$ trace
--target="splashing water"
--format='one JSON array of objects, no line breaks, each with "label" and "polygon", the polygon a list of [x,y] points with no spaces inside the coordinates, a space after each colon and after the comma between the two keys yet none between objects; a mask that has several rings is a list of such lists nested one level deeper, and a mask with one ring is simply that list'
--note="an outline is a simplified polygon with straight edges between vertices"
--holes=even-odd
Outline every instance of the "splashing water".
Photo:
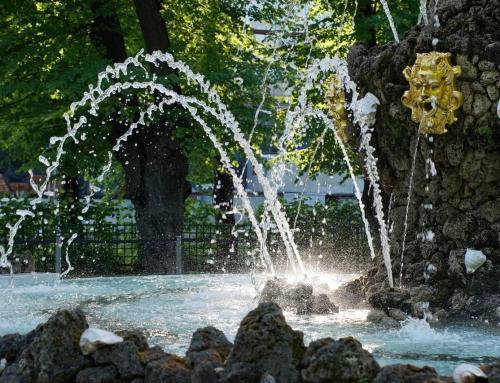
[{"label": "splashing water", "polygon": [[386,0],[380,0],[381,3],[385,13],[390,25],[391,30],[393,34],[394,40],[398,43],[400,42],[395,24],[389,7]]},{"label": "splashing water", "polygon": [[[399,287],[402,288],[403,269],[404,263],[403,263],[408,225],[408,221],[409,209],[411,201],[411,197],[413,189],[414,180],[414,176],[416,161],[420,139],[422,123],[420,122],[416,137],[416,141],[412,158],[412,165],[410,173],[406,206],[404,224],[401,253],[400,264]],[[422,117],[422,121],[425,119]],[[424,115],[425,118],[425,112]]]}]

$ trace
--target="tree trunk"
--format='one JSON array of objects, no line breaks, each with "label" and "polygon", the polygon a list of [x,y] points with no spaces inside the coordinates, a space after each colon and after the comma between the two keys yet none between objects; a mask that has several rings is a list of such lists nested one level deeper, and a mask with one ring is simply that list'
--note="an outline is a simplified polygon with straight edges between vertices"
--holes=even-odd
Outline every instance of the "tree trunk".
[{"label": "tree trunk", "polygon": [[[115,156],[124,169],[127,195],[134,204],[139,235],[143,244],[142,253],[142,265],[145,273],[175,273],[175,236],[182,234],[183,224],[184,200],[190,193],[190,185],[186,179],[188,172],[188,161],[182,152],[180,142],[173,138],[174,127],[172,123],[167,125],[164,120],[142,128],[131,136]],[[98,45],[104,47],[106,57],[113,61],[122,62],[127,57],[125,45],[118,18],[115,12],[106,12],[101,8],[105,1],[96,1],[92,7],[96,15],[93,27],[94,42]],[[142,0],[134,2],[148,52],[155,50],[167,51],[170,47],[167,30],[159,12],[158,4],[152,0]],[[114,121],[111,137],[114,141],[126,131],[127,127]],[[164,75],[169,72],[168,68],[159,68],[154,67],[150,69],[158,75]]]}]

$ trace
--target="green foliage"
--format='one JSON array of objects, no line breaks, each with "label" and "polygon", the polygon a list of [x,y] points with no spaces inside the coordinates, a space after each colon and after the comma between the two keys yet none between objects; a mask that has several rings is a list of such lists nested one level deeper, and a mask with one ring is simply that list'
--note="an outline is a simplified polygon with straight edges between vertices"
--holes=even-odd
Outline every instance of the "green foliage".
[{"label": "green foliage", "polygon": [[[248,136],[254,125],[254,115],[264,92],[271,86],[288,87],[299,84],[300,76],[313,59],[323,57],[327,54],[345,56],[349,48],[364,30],[375,29],[377,44],[392,40],[385,14],[377,0],[373,14],[362,14],[354,1],[326,0],[305,1],[265,0],[252,3],[246,0],[172,0],[163,3],[162,14],[168,28],[172,54],[189,65],[196,72],[200,72],[212,83],[235,116],[243,132]],[[0,64],[0,147],[8,152],[12,159],[22,161],[24,169],[38,166],[38,154],[44,152],[47,157],[53,157],[53,149],[48,148],[49,136],[65,134],[66,124],[62,117],[73,101],[80,99],[89,84],[96,83],[96,75],[111,63],[104,59],[102,49],[94,45],[91,38],[92,25],[97,15],[92,12],[92,0],[38,1],[18,0],[0,3],[0,48],[3,53]],[[68,141],[59,176],[82,176],[88,179],[96,176],[107,159],[107,152],[113,144],[110,139],[110,116],[118,116],[126,124],[135,120],[137,109],[144,109],[153,96],[143,93],[131,92],[110,99],[102,104],[97,118],[85,113],[89,123],[78,144]],[[297,149],[290,142],[291,158],[303,172],[313,176],[321,172],[332,174],[346,171],[341,154],[330,132],[322,136],[324,127],[320,124],[311,123],[312,128],[301,138],[301,144]],[[177,124],[180,115],[173,113],[161,116],[177,126],[176,137],[180,138],[190,163],[190,180],[201,183],[212,182],[216,151],[197,124]],[[296,102],[297,93],[290,97],[266,98],[251,142],[256,152],[275,146],[282,131],[284,111],[278,104]],[[133,3],[107,0],[101,12],[117,11],[128,54],[135,54],[144,44]],[[418,0],[388,0],[400,35],[415,23],[418,12]],[[220,141],[224,143],[234,163],[242,157],[240,148],[231,136],[222,130],[219,123],[209,116],[204,116]],[[250,27],[244,25],[242,21],[244,17],[269,24],[273,32],[266,36],[264,45],[257,41]],[[181,79],[169,79],[165,82],[178,81],[184,94],[201,97],[200,90]],[[127,98],[136,97],[138,104],[134,108],[127,104]],[[304,14],[298,10],[308,5],[306,31]],[[317,97],[316,104],[324,108],[324,100]],[[113,162],[113,168],[119,175],[119,166]]]}]

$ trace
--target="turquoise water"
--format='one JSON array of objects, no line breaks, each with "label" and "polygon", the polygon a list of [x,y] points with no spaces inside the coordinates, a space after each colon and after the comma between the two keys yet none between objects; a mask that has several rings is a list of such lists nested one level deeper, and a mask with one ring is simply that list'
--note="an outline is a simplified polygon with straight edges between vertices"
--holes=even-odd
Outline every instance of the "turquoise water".
[{"label": "turquoise water", "polygon": [[[212,325],[224,331],[230,340],[234,339],[239,323],[246,313],[257,305],[255,289],[248,275],[185,275],[181,276],[162,276],[99,278],[66,280],[56,285],[38,285],[2,289],[2,302],[0,306],[0,335],[13,332],[27,332],[46,319],[59,308],[81,308],[87,313],[89,321],[92,325],[111,330],[130,327],[145,329],[150,339],[150,344],[158,344],[170,352],[182,354],[186,351],[193,331],[202,326]],[[403,324],[401,329],[388,330],[366,322],[367,310],[347,310],[334,315],[318,316],[298,316],[290,312],[284,312],[291,327],[304,331],[306,342],[322,337],[337,338],[352,335],[362,342],[364,347],[374,354],[380,364],[405,363],[434,366],[441,374],[450,374],[454,367],[461,363],[479,364],[500,356],[500,326],[476,327],[469,326],[431,327],[422,320],[411,320]],[[347,274],[323,274],[316,279],[318,284],[326,284],[334,288],[355,276]]]}]

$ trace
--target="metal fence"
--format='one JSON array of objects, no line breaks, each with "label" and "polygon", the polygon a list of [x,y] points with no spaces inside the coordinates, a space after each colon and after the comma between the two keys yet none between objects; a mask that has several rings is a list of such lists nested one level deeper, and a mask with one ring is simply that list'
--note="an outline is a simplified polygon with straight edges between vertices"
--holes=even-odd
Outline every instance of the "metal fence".
[{"label": "metal fence", "polygon": [[[27,259],[33,259],[36,271],[53,272],[56,264],[56,253],[62,256],[62,269],[67,268],[66,256],[78,275],[106,275],[135,273],[141,270],[141,250],[153,241],[139,239],[136,224],[116,224],[101,222],[92,224],[81,224],[78,229],[78,235],[69,247],[66,242],[72,233],[58,234],[56,228],[42,223],[33,230],[21,229],[16,237],[12,259],[22,268]],[[177,257],[177,270],[186,273],[236,271],[246,271],[253,262],[253,257],[258,246],[255,235],[249,225],[212,225],[186,225],[181,236],[153,243],[157,246],[175,246]],[[364,262],[368,256],[365,235],[361,226],[354,224],[324,228],[316,232],[312,229],[298,231],[295,237],[300,251],[305,261],[313,264],[334,262],[337,266],[355,261]],[[271,230],[267,238],[267,243],[273,262],[286,263],[285,252],[278,233]],[[4,246],[8,242],[4,234]]]}]

